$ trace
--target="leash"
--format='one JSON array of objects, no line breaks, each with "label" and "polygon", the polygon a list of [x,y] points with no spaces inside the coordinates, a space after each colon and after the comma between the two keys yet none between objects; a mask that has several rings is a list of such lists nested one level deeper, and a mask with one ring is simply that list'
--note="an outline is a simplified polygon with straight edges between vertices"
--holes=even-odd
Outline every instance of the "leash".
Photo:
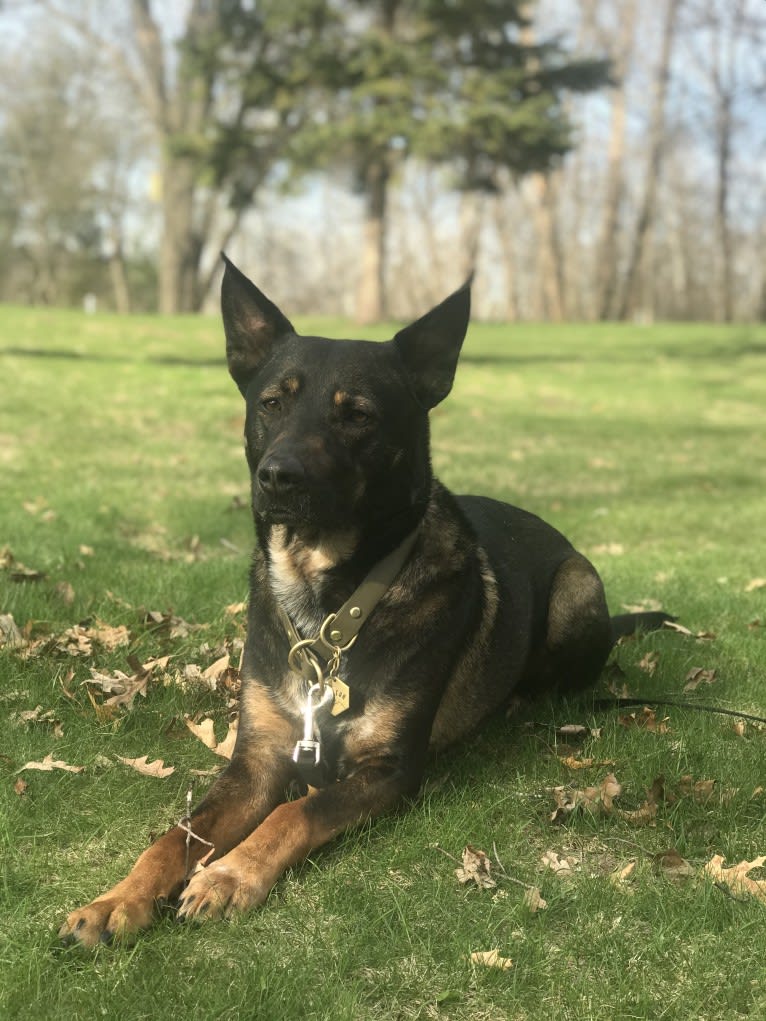
[{"label": "leash", "polygon": [[325,785],[328,781],[321,757],[321,746],[314,720],[316,713],[329,708],[334,717],[350,708],[350,688],[339,676],[342,655],[352,647],[361,629],[406,562],[418,536],[418,529],[414,529],[391,553],[375,564],[358,587],[336,613],[330,613],[323,622],[318,635],[303,639],[295,625],[281,605],[277,602],[277,613],[291,645],[288,657],[288,667],[301,675],[308,685],[303,713],[304,725],[303,737],[295,745],[293,759],[304,782],[313,787]]},{"label": "leash", "polygon": [[630,697],[620,697],[616,696],[612,698],[600,698],[592,701],[591,708],[598,710],[603,710],[616,707],[659,706],[687,709],[713,714],[726,715],[757,723],[766,724],[766,718],[725,707],[696,703],[690,701],[659,698],[642,699]]}]

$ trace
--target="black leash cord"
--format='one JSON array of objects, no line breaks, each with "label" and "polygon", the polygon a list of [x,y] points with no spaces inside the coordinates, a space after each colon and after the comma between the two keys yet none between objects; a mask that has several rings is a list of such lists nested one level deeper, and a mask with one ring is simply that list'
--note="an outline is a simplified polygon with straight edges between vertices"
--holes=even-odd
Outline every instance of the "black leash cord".
[{"label": "black leash cord", "polygon": [[732,709],[680,700],[650,698],[646,699],[620,697],[604,698],[594,700],[591,707],[596,710],[613,708],[617,706],[629,707],[650,706],[674,707],[730,716],[749,721],[766,724],[766,718]]}]

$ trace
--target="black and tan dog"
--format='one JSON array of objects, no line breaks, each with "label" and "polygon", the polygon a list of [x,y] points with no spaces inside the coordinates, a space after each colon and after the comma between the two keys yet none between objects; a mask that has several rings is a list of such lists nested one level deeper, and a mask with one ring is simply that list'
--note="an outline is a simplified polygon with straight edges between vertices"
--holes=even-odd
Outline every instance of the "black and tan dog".
[{"label": "black and tan dog", "polygon": [[[90,904],[69,914],[60,935],[89,946],[149,926],[156,904],[179,898],[180,918],[218,917],[261,904],[284,870],[347,828],[391,808],[419,789],[428,750],[455,742],[507,705],[511,696],[584,688],[596,680],[618,633],[635,627],[636,618],[610,618],[596,569],[559,533],[534,515],[485,497],[453,497],[431,474],[428,412],[448,395],[469,319],[470,293],[468,284],[385,344],[298,336],[286,317],[227,260],[222,297],[229,369],[246,401],[246,447],[258,541],[253,563],[238,737],[232,761],[185,826],[174,827],[143,853],[126,879]],[[285,800],[297,777],[312,784],[308,796]],[[660,623],[659,615],[639,622],[651,626]]]}]

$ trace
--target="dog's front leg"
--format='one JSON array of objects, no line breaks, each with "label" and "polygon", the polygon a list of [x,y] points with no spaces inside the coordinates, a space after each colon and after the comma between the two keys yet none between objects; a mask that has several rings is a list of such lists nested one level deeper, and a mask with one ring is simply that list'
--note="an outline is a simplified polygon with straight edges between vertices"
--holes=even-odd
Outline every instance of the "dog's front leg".
[{"label": "dog's front leg", "polygon": [[277,713],[265,691],[256,684],[244,695],[238,742],[230,765],[214,784],[189,821],[192,836],[180,825],[173,827],[142,853],[126,878],[91,903],[70,913],[58,933],[63,939],[90,947],[102,942],[125,938],[150,925],[156,906],[177,897],[188,874],[205,857],[219,858],[226,855],[264,819],[284,797],[295,770],[290,755],[297,733],[296,724]]},{"label": "dog's front leg", "polygon": [[179,916],[187,918],[218,918],[261,904],[284,871],[307,857],[312,850],[326,843],[345,829],[392,808],[406,794],[413,793],[419,779],[383,764],[366,766],[347,778],[297,800],[280,804],[251,835],[221,859],[197,871],[184,891],[179,904]]}]

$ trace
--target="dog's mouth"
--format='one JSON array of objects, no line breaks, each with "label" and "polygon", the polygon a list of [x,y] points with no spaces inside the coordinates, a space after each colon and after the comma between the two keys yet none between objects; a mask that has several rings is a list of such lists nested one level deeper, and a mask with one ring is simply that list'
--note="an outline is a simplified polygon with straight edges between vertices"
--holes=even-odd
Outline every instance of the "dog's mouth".
[{"label": "dog's mouth", "polygon": [[275,497],[256,491],[253,503],[254,513],[267,524],[319,529],[343,527],[349,523],[348,507],[332,493],[320,493],[314,494],[307,492],[296,493],[288,497]]}]

